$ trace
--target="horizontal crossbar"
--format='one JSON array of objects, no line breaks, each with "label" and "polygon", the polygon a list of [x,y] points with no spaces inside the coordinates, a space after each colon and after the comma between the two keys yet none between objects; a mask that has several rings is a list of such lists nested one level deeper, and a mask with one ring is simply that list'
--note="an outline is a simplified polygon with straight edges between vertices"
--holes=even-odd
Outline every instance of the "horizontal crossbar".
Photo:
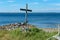
[{"label": "horizontal crossbar", "polygon": [[24,9],[19,9],[22,11],[27,11],[32,12],[32,10],[26,9],[28,10]]}]

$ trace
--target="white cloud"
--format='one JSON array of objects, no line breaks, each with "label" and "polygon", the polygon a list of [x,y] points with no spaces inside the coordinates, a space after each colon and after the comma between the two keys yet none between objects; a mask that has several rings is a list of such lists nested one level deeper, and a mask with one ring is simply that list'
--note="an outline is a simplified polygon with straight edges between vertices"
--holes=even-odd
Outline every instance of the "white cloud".
[{"label": "white cloud", "polygon": [[60,8],[42,8],[40,9],[34,9],[34,12],[60,12]]},{"label": "white cloud", "polygon": [[58,3],[54,5],[59,6],[60,6],[60,3]]},{"label": "white cloud", "polygon": [[49,0],[44,0],[42,1],[47,2]]},{"label": "white cloud", "polygon": [[33,3],[29,3],[29,5],[38,5],[40,3],[38,2],[31,2]]},{"label": "white cloud", "polygon": [[9,0],[7,1],[9,2],[13,2],[15,1]]},{"label": "white cloud", "polygon": [[34,2],[31,4],[40,4],[38,2]]},{"label": "white cloud", "polygon": [[53,6],[60,6],[60,3],[51,3],[48,5]]}]

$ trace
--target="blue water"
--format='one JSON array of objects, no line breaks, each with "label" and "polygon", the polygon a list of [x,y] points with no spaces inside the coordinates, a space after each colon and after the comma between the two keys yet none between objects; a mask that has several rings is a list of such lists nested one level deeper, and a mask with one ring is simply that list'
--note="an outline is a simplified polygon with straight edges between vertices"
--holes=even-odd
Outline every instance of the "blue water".
[{"label": "blue water", "polygon": [[[28,13],[28,23],[42,28],[46,28],[50,27],[53,28],[57,27],[56,24],[60,24],[60,13]],[[17,23],[24,22],[25,18],[25,13],[0,13],[0,25],[4,25],[13,23]]]}]

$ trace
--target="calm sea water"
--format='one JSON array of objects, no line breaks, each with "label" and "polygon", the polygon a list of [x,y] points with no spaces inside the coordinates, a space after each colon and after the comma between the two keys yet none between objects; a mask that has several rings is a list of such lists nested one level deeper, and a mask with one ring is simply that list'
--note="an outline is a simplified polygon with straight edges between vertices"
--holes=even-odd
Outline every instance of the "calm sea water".
[{"label": "calm sea water", "polygon": [[[60,24],[60,14],[58,13],[28,13],[28,23],[31,24],[35,25],[42,28],[50,28],[48,27],[53,28],[57,27],[56,24]],[[14,23],[24,22],[25,18],[25,13],[0,13],[0,25],[4,25]]]}]

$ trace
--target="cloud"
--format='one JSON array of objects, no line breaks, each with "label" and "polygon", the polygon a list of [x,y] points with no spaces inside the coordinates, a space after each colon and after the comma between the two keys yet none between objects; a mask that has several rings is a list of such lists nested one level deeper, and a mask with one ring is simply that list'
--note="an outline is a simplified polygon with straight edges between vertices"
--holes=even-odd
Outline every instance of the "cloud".
[{"label": "cloud", "polygon": [[9,2],[13,2],[15,1],[9,0],[7,1]]},{"label": "cloud", "polygon": [[29,5],[38,5],[40,3],[38,2],[31,2],[33,3],[29,3]]},{"label": "cloud", "polygon": [[31,4],[40,4],[38,2],[34,2]]},{"label": "cloud", "polygon": [[60,6],[60,3],[52,3],[48,5],[55,6]]},{"label": "cloud", "polygon": [[42,1],[47,2],[49,0],[44,0]]},{"label": "cloud", "polygon": [[60,8],[42,8],[40,9],[34,9],[34,12],[60,12]]},{"label": "cloud", "polygon": [[60,3],[56,3],[58,4],[55,4],[55,6],[60,6]]}]

